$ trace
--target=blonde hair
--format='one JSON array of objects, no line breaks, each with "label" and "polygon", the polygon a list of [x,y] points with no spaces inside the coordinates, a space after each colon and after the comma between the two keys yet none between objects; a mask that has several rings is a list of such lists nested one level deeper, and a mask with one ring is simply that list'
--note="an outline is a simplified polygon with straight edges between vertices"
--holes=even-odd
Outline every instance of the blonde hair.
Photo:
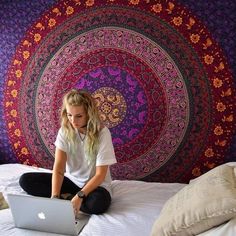
[{"label": "blonde hair", "polygon": [[86,112],[88,117],[87,126],[86,137],[85,150],[88,155],[90,159],[89,161],[90,161],[95,158],[95,157],[97,153],[97,149],[99,136],[99,132],[101,128],[101,121],[100,119],[98,110],[94,99],[88,92],[84,90],[73,89],[71,90],[63,96],[63,102],[61,110],[61,126],[65,132],[67,140],[70,142],[74,143],[76,142],[77,132],[72,125],[71,125],[67,116],[67,113],[66,106],[83,106]]}]

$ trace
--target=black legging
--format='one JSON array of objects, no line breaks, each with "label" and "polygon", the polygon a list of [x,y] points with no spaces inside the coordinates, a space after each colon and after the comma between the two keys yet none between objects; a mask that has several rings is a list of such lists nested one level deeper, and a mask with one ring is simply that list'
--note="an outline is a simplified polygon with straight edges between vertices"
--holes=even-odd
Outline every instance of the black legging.
[{"label": "black legging", "polygon": [[[52,184],[51,186],[52,177],[52,173],[31,172],[29,173],[24,173],[20,178],[19,183],[23,190],[29,194],[35,196],[46,197],[51,198],[51,192]],[[111,197],[108,191],[104,188],[99,186],[87,196],[82,202],[80,210],[83,212],[90,214],[100,214],[105,212],[109,207],[111,203]],[[61,190],[61,194],[69,193],[70,194],[75,195],[81,188],[74,184],[70,179],[65,176],[62,185]]]}]

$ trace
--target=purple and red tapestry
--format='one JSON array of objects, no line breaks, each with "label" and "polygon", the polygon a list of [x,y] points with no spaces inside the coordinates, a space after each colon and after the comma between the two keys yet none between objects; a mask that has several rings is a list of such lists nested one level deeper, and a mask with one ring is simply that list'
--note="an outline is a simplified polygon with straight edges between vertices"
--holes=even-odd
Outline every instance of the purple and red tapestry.
[{"label": "purple and red tapestry", "polygon": [[118,163],[111,167],[112,179],[137,179],[147,181],[176,182],[187,182],[216,166],[229,161],[236,161],[235,111],[236,37],[234,12],[235,0],[218,1],[166,0],[69,0],[9,1],[5,0],[0,2],[0,132],[0,163],[20,163],[48,168],[52,168],[54,157],[54,142],[60,124],[59,113],[63,94],[74,87],[89,90],[97,101],[103,123],[111,130]]}]

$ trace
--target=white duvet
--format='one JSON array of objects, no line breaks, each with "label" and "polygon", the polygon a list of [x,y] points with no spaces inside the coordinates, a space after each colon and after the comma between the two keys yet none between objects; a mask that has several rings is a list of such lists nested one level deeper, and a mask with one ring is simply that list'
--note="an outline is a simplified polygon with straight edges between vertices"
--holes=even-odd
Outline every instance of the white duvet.
[{"label": "white duvet", "polygon": [[[152,226],[155,220],[159,215],[163,205],[168,199],[183,187],[185,186],[184,184],[174,183],[150,183],[139,181],[124,181],[114,180],[112,183],[113,198],[111,206],[107,212],[101,215],[92,215],[89,221],[80,234],[82,236],[149,236],[151,231]],[[0,165],[0,190],[6,198],[6,193],[24,193],[18,183],[19,178],[22,173],[33,171],[50,171],[44,169],[36,168],[19,164],[6,164],[4,165]],[[0,236],[22,236],[33,235],[50,236],[55,234],[27,230],[23,229],[15,228],[11,213],[9,209],[0,210]],[[236,236],[236,219],[233,220],[200,234],[199,236]]]}]

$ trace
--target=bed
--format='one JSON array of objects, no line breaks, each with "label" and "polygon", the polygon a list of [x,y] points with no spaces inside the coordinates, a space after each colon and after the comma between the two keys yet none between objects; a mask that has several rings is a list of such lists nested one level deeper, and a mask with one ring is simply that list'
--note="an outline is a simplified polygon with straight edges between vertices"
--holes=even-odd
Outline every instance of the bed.
[{"label": "bed", "polygon": [[[193,180],[191,184],[171,183],[167,183],[147,182],[131,180],[113,180],[112,184],[113,198],[111,206],[105,214],[99,215],[92,215],[88,223],[81,232],[80,236],[148,236],[154,234],[153,228],[161,214],[165,214],[162,211],[167,202],[187,187],[193,185],[196,180]],[[4,164],[0,166],[0,192],[2,192],[7,202],[7,193],[15,193],[26,194],[20,187],[18,183],[19,176],[23,173],[33,171],[51,171],[49,170],[21,164]],[[56,235],[48,233],[32,231],[24,229],[15,228],[10,210],[9,208],[0,210],[0,236],[6,236],[47,235]],[[234,206],[230,209],[232,214],[230,214],[229,218],[220,224],[197,235],[200,236],[236,236],[236,208],[236,194],[233,192],[235,194],[235,198],[229,199],[226,202],[231,201]],[[225,169],[225,166],[232,168],[233,177],[231,176],[235,182],[236,166],[236,161],[222,165]],[[233,183],[233,190],[235,192],[235,183]],[[207,179],[212,171],[209,171]],[[220,176],[223,173],[221,169]],[[200,182],[203,179],[201,175]],[[181,235],[188,235],[184,233]]]}]

